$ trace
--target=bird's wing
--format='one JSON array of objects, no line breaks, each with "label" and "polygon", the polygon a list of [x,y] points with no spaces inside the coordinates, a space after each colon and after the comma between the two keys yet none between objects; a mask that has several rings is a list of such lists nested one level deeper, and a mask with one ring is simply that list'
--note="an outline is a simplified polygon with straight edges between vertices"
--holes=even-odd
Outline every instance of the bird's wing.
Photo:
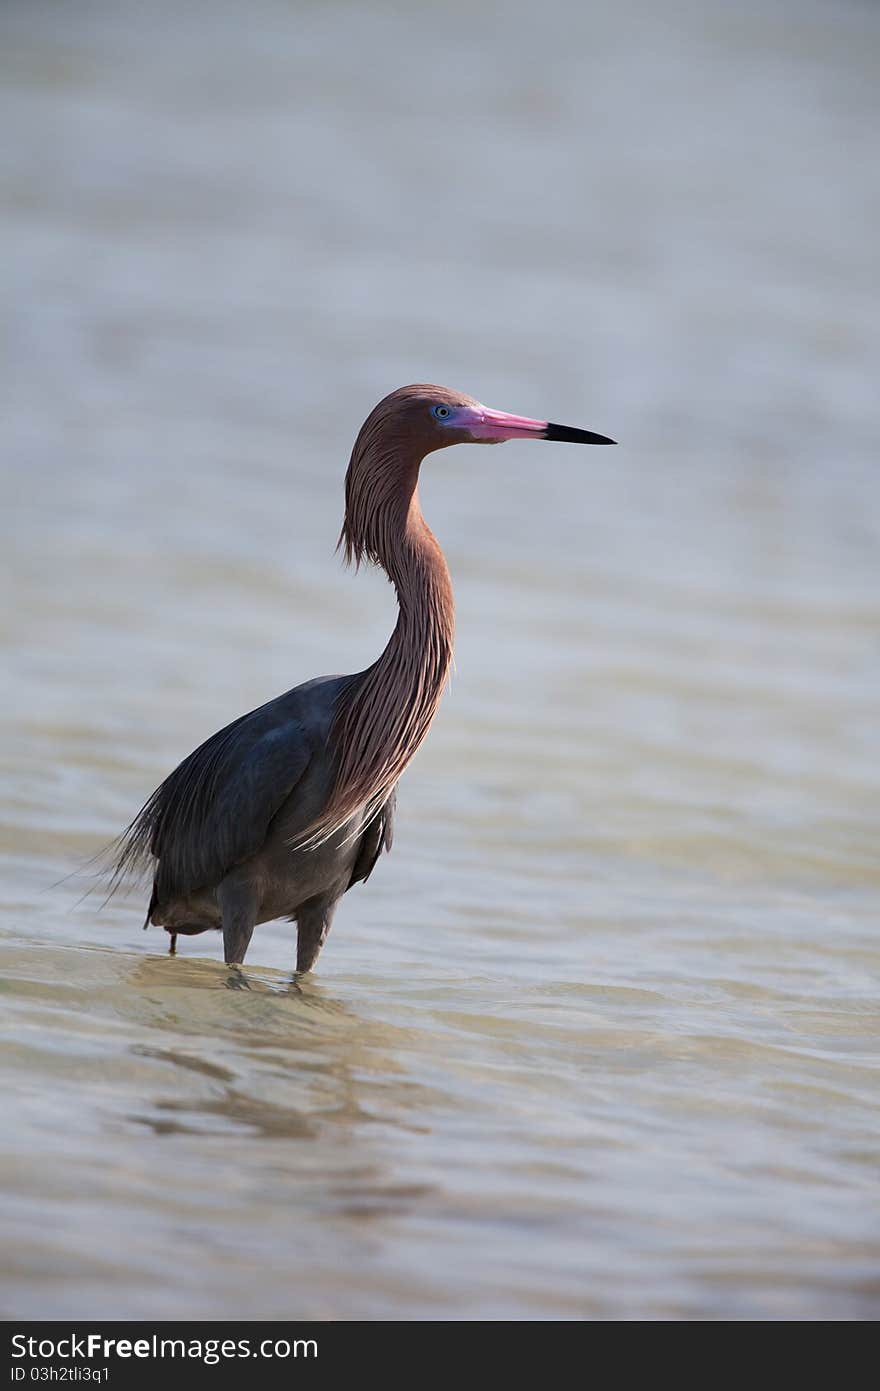
[{"label": "bird's wing", "polygon": [[296,720],[264,706],[219,731],[186,758],[158,788],[129,829],[125,842],[132,847],[131,864],[149,854],[156,861],[155,892],[157,902],[218,884],[231,869],[257,852],[263,845],[270,822],[305,773],[313,751],[303,726]]},{"label": "bird's wing", "polygon": [[350,889],[355,883],[367,881],[383,849],[390,852],[393,840],[394,817],[396,808],[396,791],[392,791],[390,796],[364,832],[348,886]]}]

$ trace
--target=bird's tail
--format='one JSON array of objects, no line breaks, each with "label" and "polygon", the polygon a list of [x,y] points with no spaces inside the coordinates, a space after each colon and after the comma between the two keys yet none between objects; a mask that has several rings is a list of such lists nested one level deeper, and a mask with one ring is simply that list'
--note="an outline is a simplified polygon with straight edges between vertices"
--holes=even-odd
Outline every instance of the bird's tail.
[{"label": "bird's tail", "polygon": [[143,925],[143,930],[146,931],[149,927],[151,923],[151,917],[157,905],[157,898],[154,884],[151,894],[149,905]]}]

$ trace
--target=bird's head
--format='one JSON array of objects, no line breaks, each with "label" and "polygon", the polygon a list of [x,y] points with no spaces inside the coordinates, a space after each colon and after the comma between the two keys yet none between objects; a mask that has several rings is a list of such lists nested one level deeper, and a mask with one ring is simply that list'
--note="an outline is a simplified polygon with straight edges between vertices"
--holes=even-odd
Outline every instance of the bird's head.
[{"label": "bird's head", "polygon": [[379,403],[365,423],[364,431],[377,426],[390,435],[405,439],[410,450],[421,458],[431,452],[459,443],[496,443],[514,439],[545,439],[590,444],[614,444],[612,439],[590,431],[556,424],[548,421],[513,415],[488,408],[474,398],[446,387],[429,384],[414,384],[397,389]]},{"label": "bird's head", "polygon": [[459,443],[496,443],[512,439],[542,439],[591,444],[613,444],[611,439],[589,431],[491,410],[468,395],[438,385],[416,384],[399,388],[377,404],[365,421],[356,440],[346,476],[346,512],[340,542],[348,561],[372,560],[387,566],[396,533],[392,517],[403,518],[415,493],[419,466],[427,454]]}]

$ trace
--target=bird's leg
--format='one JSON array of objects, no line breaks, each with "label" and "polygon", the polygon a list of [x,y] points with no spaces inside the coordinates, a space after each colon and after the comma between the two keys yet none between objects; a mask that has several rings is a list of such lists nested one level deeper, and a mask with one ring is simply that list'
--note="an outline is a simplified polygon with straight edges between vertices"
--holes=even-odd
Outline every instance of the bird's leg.
[{"label": "bird's leg", "polygon": [[224,944],[224,955],[226,964],[243,964],[256,921],[259,907],[259,900],[255,887],[247,880],[230,876],[221,883],[217,895],[221,916]]},{"label": "bird's leg", "polygon": [[297,910],[297,924],[298,932],[296,969],[298,973],[310,971],[313,967],[329,932],[338,900],[319,897],[308,901]]}]

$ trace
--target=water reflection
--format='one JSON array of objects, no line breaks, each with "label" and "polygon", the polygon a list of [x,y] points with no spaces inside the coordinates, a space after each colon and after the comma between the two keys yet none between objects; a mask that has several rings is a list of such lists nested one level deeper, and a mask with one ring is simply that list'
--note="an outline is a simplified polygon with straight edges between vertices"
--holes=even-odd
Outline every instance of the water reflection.
[{"label": "water reflection", "polygon": [[[413,1080],[405,1054],[426,1051],[431,1045],[429,1037],[368,1019],[309,977],[285,978],[279,973],[241,971],[198,961],[173,962],[157,957],[138,962],[128,976],[132,991],[149,1000],[152,1007],[142,1022],[165,1033],[170,1028],[191,1042],[180,1052],[146,1044],[133,1045],[132,1053],[217,1082],[202,1099],[157,1096],[153,1103],[156,1115],[140,1112],[137,1119],[154,1126],[158,1133],[174,1133],[188,1126],[197,1132],[196,1115],[214,1118],[207,1128],[216,1134],[218,1117],[252,1129],[263,1136],[310,1138],[318,1134],[317,1126],[389,1125],[417,1132],[427,1129],[420,1118],[426,1109],[452,1104],[450,1096]],[[223,992],[231,975],[246,977],[247,989],[241,1008],[230,1011]],[[170,1121],[167,1112],[186,1113],[187,1121]],[[233,1057],[234,1068],[218,1059]],[[160,984],[161,996],[152,994]]]}]

